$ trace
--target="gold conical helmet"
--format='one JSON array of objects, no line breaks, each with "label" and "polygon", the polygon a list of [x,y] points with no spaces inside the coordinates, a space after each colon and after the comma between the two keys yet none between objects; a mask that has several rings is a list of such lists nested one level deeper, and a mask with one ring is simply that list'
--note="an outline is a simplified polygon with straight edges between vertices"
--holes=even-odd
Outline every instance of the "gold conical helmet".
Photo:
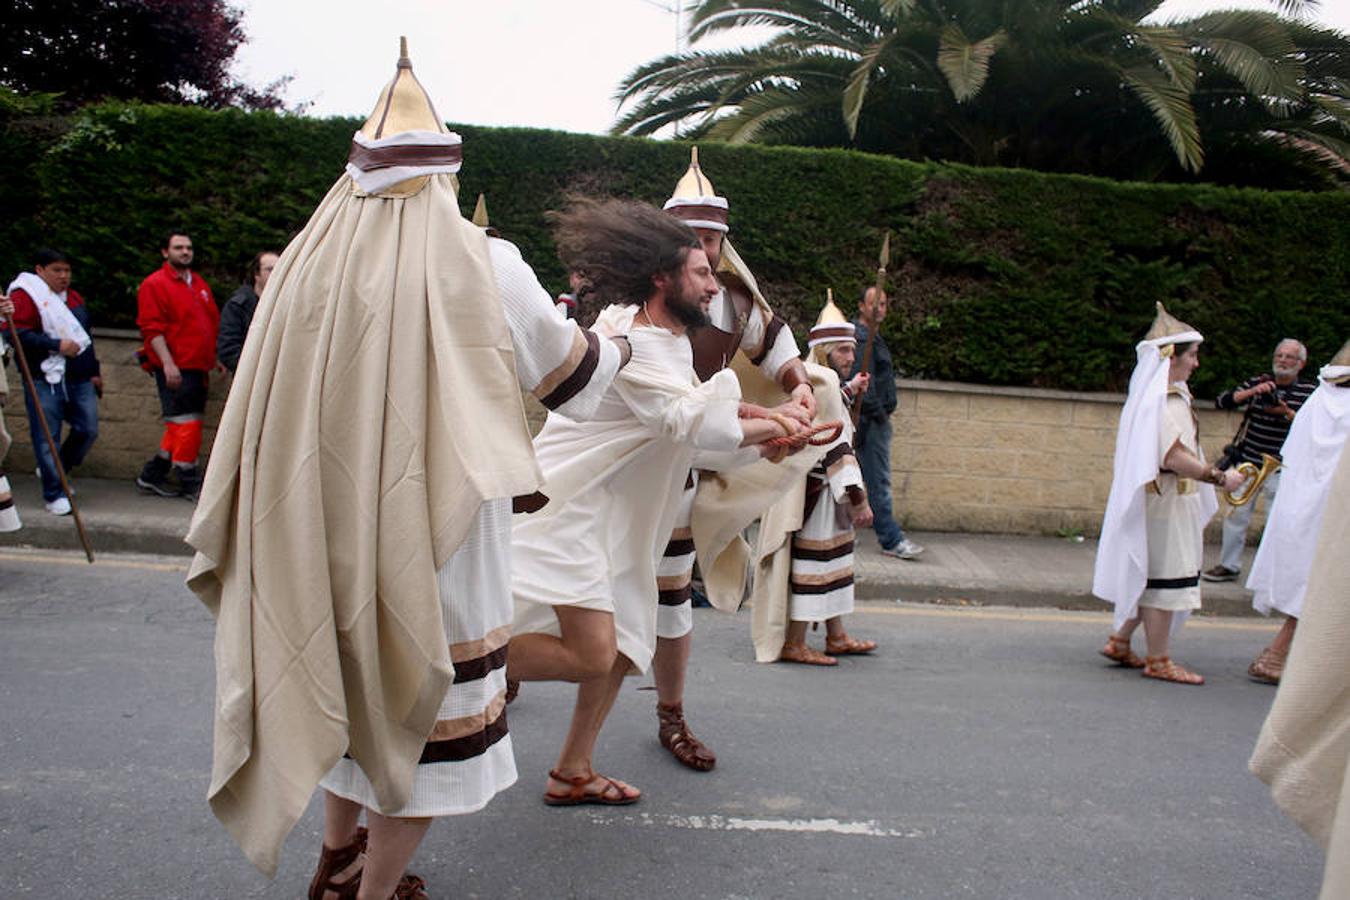
[{"label": "gold conical helmet", "polygon": [[490,228],[490,222],[484,193],[479,192],[476,204],[472,219],[473,224],[481,228]]},{"label": "gold conical helmet", "polygon": [[413,73],[406,37],[400,37],[400,53],[394,77],[384,88],[371,114],[362,127],[361,132],[370,139],[377,140],[408,131],[433,131],[448,133],[426,91]]},{"label": "gold conical helmet", "polygon": [[1195,342],[1202,341],[1203,337],[1197,330],[1168,313],[1161,302],[1157,302],[1155,319],[1143,341],[1156,345],[1166,355],[1170,355],[1170,347],[1177,343]]},{"label": "gold conical helmet", "polygon": [[832,289],[827,289],[827,301],[818,317],[816,324],[810,329],[808,347],[814,347],[819,344],[839,342],[856,343],[855,327],[834,303]]},{"label": "gold conical helmet", "polygon": [[448,131],[437,114],[428,94],[413,74],[405,37],[400,39],[400,54],[393,79],[383,88],[371,114],[353,138],[346,169],[362,192],[384,196],[409,196],[421,189],[430,175],[443,174],[453,176],[460,168],[462,149],[459,135]]},{"label": "gold conical helmet", "polygon": [[1322,370],[1320,374],[1323,380],[1336,384],[1341,385],[1350,383],[1350,340],[1340,350]]},{"label": "gold conical helmet", "polygon": [[717,196],[711,183],[700,168],[697,146],[691,148],[691,159],[687,171],[677,184],[674,192],[663,208],[693,228],[703,228],[724,232],[728,231],[728,204],[725,198]]}]

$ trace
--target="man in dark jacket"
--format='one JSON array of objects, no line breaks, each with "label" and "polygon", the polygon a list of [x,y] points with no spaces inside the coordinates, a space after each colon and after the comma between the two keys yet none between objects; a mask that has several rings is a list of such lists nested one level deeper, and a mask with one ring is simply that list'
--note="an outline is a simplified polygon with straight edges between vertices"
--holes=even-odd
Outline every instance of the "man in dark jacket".
[{"label": "man in dark jacket", "polygon": [[855,446],[873,516],[873,527],[884,555],[910,560],[922,553],[923,548],[907,538],[893,515],[890,473],[890,452],[892,436],[890,417],[896,408],[897,395],[891,354],[879,331],[888,309],[888,297],[873,286],[863,292],[859,307],[859,315],[854,321],[858,352],[851,375],[855,375],[862,370],[866,350],[871,340],[871,361],[867,370],[871,378],[869,390],[863,395],[855,442]]},{"label": "man in dark jacket", "polygon": [[264,251],[255,255],[249,266],[246,280],[232,295],[221,310],[219,331],[217,339],[217,359],[232,373],[236,370],[246,337],[259,299],[279,257],[276,252]]},{"label": "man in dark jacket", "polygon": [[[82,297],[70,287],[72,271],[69,258],[60,251],[43,248],[34,255],[34,271],[19,274],[9,288],[19,340],[34,381],[40,404],[40,413],[58,446],[62,467],[68,472],[83,462],[98,434],[98,398],[102,392],[100,369],[91,338],[89,313]],[[33,398],[25,390],[24,395],[30,427],[30,437],[38,464],[46,510],[58,516],[71,513],[71,504],[62,489],[52,450],[46,439]],[[69,424],[69,431],[62,440],[62,424]]]}]

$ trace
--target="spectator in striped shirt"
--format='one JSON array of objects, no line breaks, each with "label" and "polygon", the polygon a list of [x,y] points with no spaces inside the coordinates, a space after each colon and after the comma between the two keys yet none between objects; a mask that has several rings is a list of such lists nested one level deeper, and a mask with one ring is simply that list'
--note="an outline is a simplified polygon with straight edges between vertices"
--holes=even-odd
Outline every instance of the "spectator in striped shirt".
[{"label": "spectator in striped shirt", "polygon": [[[1272,363],[1272,372],[1255,376],[1220,395],[1215,401],[1217,408],[1229,410],[1246,407],[1243,425],[1235,442],[1240,448],[1239,462],[1251,462],[1260,467],[1263,453],[1280,458],[1283,444],[1296,414],[1317,385],[1298,378],[1307,360],[1307,348],[1297,340],[1287,337],[1276,346]],[[1272,502],[1278,489],[1280,474],[1278,470],[1268,477],[1251,501],[1245,505],[1232,508],[1222,525],[1222,547],[1220,563],[1202,573],[1205,580],[1215,582],[1234,581],[1241,572],[1241,555],[1245,545],[1246,533],[1260,494],[1268,493],[1268,502]]]}]

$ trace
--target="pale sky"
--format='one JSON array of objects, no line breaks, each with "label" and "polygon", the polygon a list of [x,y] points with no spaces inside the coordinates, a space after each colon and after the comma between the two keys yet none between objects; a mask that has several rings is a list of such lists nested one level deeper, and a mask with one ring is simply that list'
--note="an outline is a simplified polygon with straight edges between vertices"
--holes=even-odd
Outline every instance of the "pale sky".
[{"label": "pale sky", "polygon": [[[295,77],[286,95],[289,102],[311,100],[310,116],[367,115],[395,67],[399,35],[408,35],[414,69],[445,119],[469,124],[527,126],[603,134],[615,119],[613,93],[620,80],[635,67],[676,48],[676,0],[473,0],[382,0],[234,0],[245,12],[244,27],[250,39],[238,55],[237,75],[258,86],[285,74]],[[1158,13],[1160,18],[1234,7],[1275,8],[1258,0],[1169,0]],[[1314,20],[1350,32],[1350,0],[1324,0]],[[681,0],[687,10],[694,0]]]}]

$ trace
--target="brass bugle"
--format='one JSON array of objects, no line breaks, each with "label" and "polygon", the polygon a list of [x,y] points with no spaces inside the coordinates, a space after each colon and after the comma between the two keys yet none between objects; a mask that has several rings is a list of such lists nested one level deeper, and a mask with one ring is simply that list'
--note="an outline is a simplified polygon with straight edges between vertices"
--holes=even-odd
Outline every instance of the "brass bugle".
[{"label": "brass bugle", "polygon": [[1245,480],[1236,492],[1223,492],[1223,497],[1228,504],[1235,507],[1247,504],[1253,499],[1266,479],[1280,467],[1281,461],[1268,454],[1262,453],[1262,465],[1258,468],[1254,463],[1244,462],[1235,467]]}]

